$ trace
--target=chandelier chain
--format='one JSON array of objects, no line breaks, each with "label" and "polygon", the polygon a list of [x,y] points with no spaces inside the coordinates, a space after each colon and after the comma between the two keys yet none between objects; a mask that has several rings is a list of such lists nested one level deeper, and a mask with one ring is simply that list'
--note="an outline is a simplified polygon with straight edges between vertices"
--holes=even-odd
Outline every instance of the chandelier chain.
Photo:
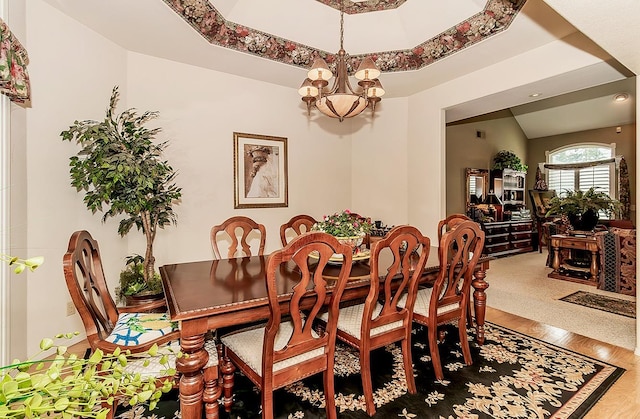
[{"label": "chandelier chain", "polygon": [[341,7],[341,11],[340,30],[340,49],[344,49],[343,45],[344,33],[344,12]]}]

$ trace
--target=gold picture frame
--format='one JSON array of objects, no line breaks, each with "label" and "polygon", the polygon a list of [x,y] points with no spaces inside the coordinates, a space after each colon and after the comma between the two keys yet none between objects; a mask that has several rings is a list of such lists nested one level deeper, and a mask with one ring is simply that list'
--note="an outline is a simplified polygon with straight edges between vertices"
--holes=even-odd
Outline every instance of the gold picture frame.
[{"label": "gold picture frame", "polygon": [[272,136],[234,132],[234,209],[249,208],[263,208],[288,207],[288,183],[287,138]]}]

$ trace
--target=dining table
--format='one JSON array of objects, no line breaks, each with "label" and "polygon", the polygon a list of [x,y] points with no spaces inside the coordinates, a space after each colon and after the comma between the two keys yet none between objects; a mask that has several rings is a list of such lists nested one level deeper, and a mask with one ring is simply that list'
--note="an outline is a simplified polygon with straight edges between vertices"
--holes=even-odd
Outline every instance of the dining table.
[{"label": "dining table", "polygon": [[[210,389],[205,390],[204,379],[204,368],[208,361],[208,352],[204,349],[205,335],[224,327],[239,326],[268,319],[270,314],[266,285],[266,271],[268,255],[167,264],[159,268],[171,321],[179,322],[181,351],[187,355],[176,360],[176,369],[180,373],[179,390],[181,415],[183,419],[198,419],[202,417],[203,401],[211,403]],[[484,327],[486,304],[486,290],[489,285],[485,280],[490,261],[493,257],[483,255],[479,260],[472,280],[476,341],[481,346],[484,342]],[[341,301],[352,301],[366,297],[371,279],[368,258],[355,258]],[[219,381],[223,388],[213,391],[218,398],[224,389],[223,406],[230,411],[233,367],[228,360],[219,359],[222,377]],[[285,305],[289,297],[287,293],[299,272],[294,264],[285,264],[276,272],[277,282],[283,291],[279,296]],[[440,270],[437,246],[432,248],[419,284],[427,286],[435,280]],[[323,273],[328,281],[338,276],[340,265],[326,267]],[[211,409],[206,409],[206,419],[214,419],[219,414]],[[310,289],[310,299],[314,295]]]}]

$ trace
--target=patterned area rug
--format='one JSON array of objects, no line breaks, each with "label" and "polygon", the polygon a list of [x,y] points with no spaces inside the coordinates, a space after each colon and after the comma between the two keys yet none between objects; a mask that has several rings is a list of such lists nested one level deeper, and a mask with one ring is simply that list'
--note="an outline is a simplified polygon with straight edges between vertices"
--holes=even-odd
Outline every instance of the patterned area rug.
[{"label": "patterned area rug", "polygon": [[[487,323],[485,344],[480,346],[470,341],[474,365],[464,365],[456,328],[446,325],[447,336],[440,349],[445,376],[443,381],[435,380],[425,336],[426,330],[414,329],[413,356],[418,394],[407,394],[400,349],[395,344],[375,351],[372,355],[374,395],[377,407],[375,418],[547,418],[552,417],[581,418],[622,374],[624,369],[566,350],[494,324]],[[339,418],[369,418],[364,409],[357,353],[339,343],[336,353],[336,398]],[[288,419],[325,417],[321,374],[276,391],[275,396],[275,417]],[[221,418],[260,418],[260,396],[250,381],[237,372],[234,391],[235,401],[231,412],[227,413],[221,408]],[[116,417],[136,419],[149,418],[180,418],[175,392],[168,397],[152,413],[140,406],[116,412]],[[473,340],[473,331],[469,330],[470,336]]]},{"label": "patterned area rug", "polygon": [[583,306],[600,310],[632,318],[636,318],[636,303],[632,301],[582,291],[578,291],[559,299],[560,300]]}]

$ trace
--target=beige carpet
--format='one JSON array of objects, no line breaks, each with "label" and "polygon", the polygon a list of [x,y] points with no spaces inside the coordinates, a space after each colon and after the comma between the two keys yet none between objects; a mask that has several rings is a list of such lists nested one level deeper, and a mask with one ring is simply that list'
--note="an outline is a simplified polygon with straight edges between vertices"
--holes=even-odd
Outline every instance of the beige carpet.
[{"label": "beige carpet", "polygon": [[561,301],[559,299],[579,290],[635,301],[635,297],[599,290],[591,286],[546,277],[551,270],[545,266],[547,248],[543,248],[543,253],[533,252],[492,260],[486,277],[490,285],[487,291],[487,305],[491,307],[599,340],[629,349],[634,350],[636,345],[635,326],[635,319]]}]

